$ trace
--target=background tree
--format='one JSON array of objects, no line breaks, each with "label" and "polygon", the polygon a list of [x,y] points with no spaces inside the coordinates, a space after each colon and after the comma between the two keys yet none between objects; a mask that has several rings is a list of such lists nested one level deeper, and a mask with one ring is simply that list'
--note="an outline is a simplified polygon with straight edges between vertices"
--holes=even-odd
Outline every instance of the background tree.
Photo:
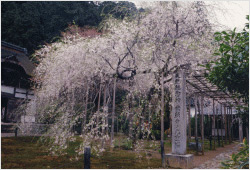
[{"label": "background tree", "polygon": [[132,2],[105,2],[97,3],[84,1],[82,2],[75,2],[71,1],[65,2],[54,2],[50,1],[32,2],[27,1],[19,2],[14,1],[10,2],[6,1],[1,1],[1,18],[2,40],[21,46],[28,49],[29,54],[31,54],[36,50],[46,43],[50,43],[55,41],[60,38],[60,33],[66,29],[68,25],[75,24],[81,27],[88,26],[97,27],[107,14],[111,14],[117,18],[122,18],[129,14],[135,13],[137,10],[135,6]]},{"label": "background tree", "polygon": [[[231,93],[238,94],[238,98],[242,98],[244,102],[249,103],[249,24],[247,24],[244,30],[240,32],[237,32],[236,29],[229,31],[215,32],[215,41],[218,46],[213,56],[219,56],[219,58],[206,64],[206,67],[209,72],[206,77],[213,83],[223,90],[229,91]],[[249,21],[249,14],[247,18]]]}]

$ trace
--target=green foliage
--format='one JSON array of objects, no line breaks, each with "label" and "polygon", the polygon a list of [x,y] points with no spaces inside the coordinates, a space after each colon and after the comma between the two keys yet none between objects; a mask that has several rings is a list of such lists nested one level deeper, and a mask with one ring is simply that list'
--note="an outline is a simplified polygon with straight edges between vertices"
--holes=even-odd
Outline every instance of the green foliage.
[{"label": "green foliage", "polygon": [[123,142],[121,146],[122,149],[128,150],[132,150],[133,148],[133,144],[131,139],[127,138],[123,141]]},{"label": "green foliage", "polygon": [[243,145],[240,150],[237,154],[232,154],[232,155],[231,159],[221,163],[223,167],[223,168],[228,169],[249,169],[249,144],[248,144],[246,139],[244,139],[243,144]]},{"label": "green foliage", "polygon": [[152,130],[152,134],[155,138],[156,140],[160,140],[161,138],[161,131],[159,130]]},{"label": "green foliage", "polygon": [[64,2],[56,1],[39,1],[35,2],[29,1],[18,2],[14,1],[1,1],[2,36],[2,40],[15,44],[28,49],[28,52],[31,54],[42,45],[46,43],[50,43],[56,41],[60,37],[60,33],[63,31],[71,24],[77,25],[81,27],[88,26],[98,26],[101,22],[108,14],[112,14],[113,17],[122,19],[126,16],[136,12],[137,10],[134,4],[130,2],[108,2],[98,3],[83,1],[62,1]]},{"label": "green foliage", "polygon": [[[249,100],[248,94],[249,96],[249,30],[249,25],[241,32],[237,32],[236,29],[229,31],[216,32],[214,35],[215,37],[215,42],[218,43],[218,47],[213,56],[220,56],[220,58],[215,61],[209,62],[205,66],[209,73],[207,77],[210,81],[219,87],[220,89],[229,91],[230,93],[234,93],[238,94],[238,97],[243,99],[247,104]],[[246,17],[249,18],[249,16]]]}]

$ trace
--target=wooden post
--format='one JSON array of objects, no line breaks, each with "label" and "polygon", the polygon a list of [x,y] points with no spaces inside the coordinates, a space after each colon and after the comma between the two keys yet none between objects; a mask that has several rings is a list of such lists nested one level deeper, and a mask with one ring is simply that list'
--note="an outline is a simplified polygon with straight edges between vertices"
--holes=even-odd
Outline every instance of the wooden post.
[{"label": "wooden post", "polygon": [[84,150],[84,169],[90,169],[90,164],[91,164],[90,160],[91,154],[91,148],[89,147],[85,147]]},{"label": "wooden post", "polygon": [[96,120],[96,124],[98,125],[96,125],[98,128],[98,134],[99,132],[99,118],[100,114],[99,116],[100,112],[100,106],[101,96],[102,84],[102,80],[101,80],[99,89],[98,100],[97,113]]},{"label": "wooden post", "polygon": [[232,125],[232,118],[233,112],[232,107],[230,107],[229,118],[230,116],[229,124],[229,128],[230,130],[229,131],[230,143],[232,143],[232,128],[233,130]]},{"label": "wooden post", "polygon": [[204,103],[204,97],[202,94],[201,99],[201,105],[200,103],[201,107],[201,130],[202,144],[202,155],[204,155],[204,115],[203,111]]},{"label": "wooden post", "polygon": [[216,106],[216,124],[217,128],[216,126],[217,133],[218,147],[220,147],[220,141],[219,128],[218,117],[219,119],[219,114],[218,103]]},{"label": "wooden post", "polygon": [[221,108],[221,146],[224,147],[223,136],[223,108],[222,104],[220,104]]},{"label": "wooden post", "polygon": [[198,111],[197,102],[197,94],[195,94],[195,135],[196,149],[197,154],[198,152],[198,134],[197,119],[197,109]]},{"label": "wooden post", "polygon": [[243,141],[243,130],[242,125],[243,123],[240,117],[238,117],[239,123],[239,142],[242,143]]},{"label": "wooden post", "polygon": [[165,159],[164,144],[164,72],[162,72],[161,77],[161,156],[162,162],[162,166],[164,169],[166,165],[165,164]]},{"label": "wooden post", "polygon": [[247,139],[246,137],[248,144],[249,142],[249,134],[248,127],[246,127],[246,135]]},{"label": "wooden post", "polygon": [[[102,118],[105,125],[107,125],[107,120],[106,122],[107,118],[106,120],[107,114],[107,110],[108,112],[107,106],[107,102],[106,97],[107,99],[107,93],[106,95],[107,91],[107,87],[108,86],[104,85],[104,89],[103,104],[103,111],[105,115],[104,118]],[[105,129],[108,130],[106,128],[102,127],[102,132],[103,136],[105,133]]]},{"label": "wooden post", "polygon": [[229,144],[231,144],[231,128],[230,123],[231,119],[230,114],[231,114],[230,107],[228,107],[228,134],[229,140]]},{"label": "wooden post", "polygon": [[18,132],[18,128],[16,126],[15,131],[15,137],[17,137]]},{"label": "wooden post", "polygon": [[209,136],[210,146],[210,150],[212,150],[212,118],[210,114],[208,115],[209,119]]},{"label": "wooden post", "polygon": [[189,97],[188,102],[188,143],[192,142],[191,141],[191,97]]},{"label": "wooden post", "polygon": [[114,123],[115,109],[115,98],[116,92],[115,94],[116,90],[116,83],[117,79],[116,75],[114,79],[113,94],[113,98],[112,113],[112,118],[111,133],[111,146],[113,146],[114,134]]},{"label": "wooden post", "polygon": [[214,102],[214,98],[213,101],[213,121],[212,128],[214,132],[213,138],[214,142],[213,150],[214,149],[215,151],[215,139],[216,141],[215,136],[215,111]]},{"label": "wooden post", "polygon": [[224,124],[225,134],[225,138],[224,143],[226,146],[227,142],[227,126],[226,122],[227,124],[226,115],[226,106],[224,106]]},{"label": "wooden post", "polygon": [[89,85],[87,81],[86,82],[86,92],[85,101],[85,105],[83,119],[82,130],[82,134],[85,134],[86,123],[87,115],[87,111],[88,101]]},{"label": "wooden post", "polygon": [[101,120],[102,118],[102,150],[104,147],[104,140],[103,136],[105,135],[105,129],[108,130],[103,126],[105,125],[106,127],[107,123],[106,121],[107,113],[107,109],[106,105],[107,107],[106,100],[106,90],[107,88],[105,84],[104,83],[104,88],[103,103],[103,110],[104,116],[102,116]]},{"label": "wooden post", "polygon": [[234,115],[232,113],[232,107],[231,109],[231,142],[233,142],[234,138],[234,127],[233,129],[234,125],[233,121],[234,119]]}]

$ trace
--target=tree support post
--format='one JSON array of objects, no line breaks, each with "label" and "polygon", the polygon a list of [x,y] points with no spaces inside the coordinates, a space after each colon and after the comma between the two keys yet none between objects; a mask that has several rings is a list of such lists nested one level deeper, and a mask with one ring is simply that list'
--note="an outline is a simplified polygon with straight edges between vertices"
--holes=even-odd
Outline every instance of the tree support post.
[{"label": "tree support post", "polygon": [[111,146],[113,146],[114,136],[114,123],[115,109],[115,101],[116,89],[116,85],[117,77],[115,76],[114,80],[113,93],[113,97],[112,112],[112,118],[111,133]]},{"label": "tree support post", "polygon": [[164,72],[162,72],[161,79],[161,154],[162,162],[162,166],[164,169],[166,165],[165,163],[165,159],[164,144]]},{"label": "tree support post", "polygon": [[91,161],[90,163],[91,152],[91,148],[88,146],[89,147],[85,147],[84,150],[84,169],[90,169],[90,165]]}]

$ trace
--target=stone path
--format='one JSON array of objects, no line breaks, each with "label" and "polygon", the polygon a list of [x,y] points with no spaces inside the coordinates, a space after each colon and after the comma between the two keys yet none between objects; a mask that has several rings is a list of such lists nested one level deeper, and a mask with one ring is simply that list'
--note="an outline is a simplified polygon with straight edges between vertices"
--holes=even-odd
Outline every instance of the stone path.
[{"label": "stone path", "polygon": [[[237,152],[239,149],[241,145],[240,144],[236,144],[231,147],[224,148],[227,149],[223,151],[219,154],[211,159],[210,159],[199,165],[194,168],[195,169],[221,169],[221,162],[226,160],[230,159],[232,154]],[[222,148],[218,148],[217,150],[218,150]],[[214,152],[212,151],[211,151],[209,152]]]}]

